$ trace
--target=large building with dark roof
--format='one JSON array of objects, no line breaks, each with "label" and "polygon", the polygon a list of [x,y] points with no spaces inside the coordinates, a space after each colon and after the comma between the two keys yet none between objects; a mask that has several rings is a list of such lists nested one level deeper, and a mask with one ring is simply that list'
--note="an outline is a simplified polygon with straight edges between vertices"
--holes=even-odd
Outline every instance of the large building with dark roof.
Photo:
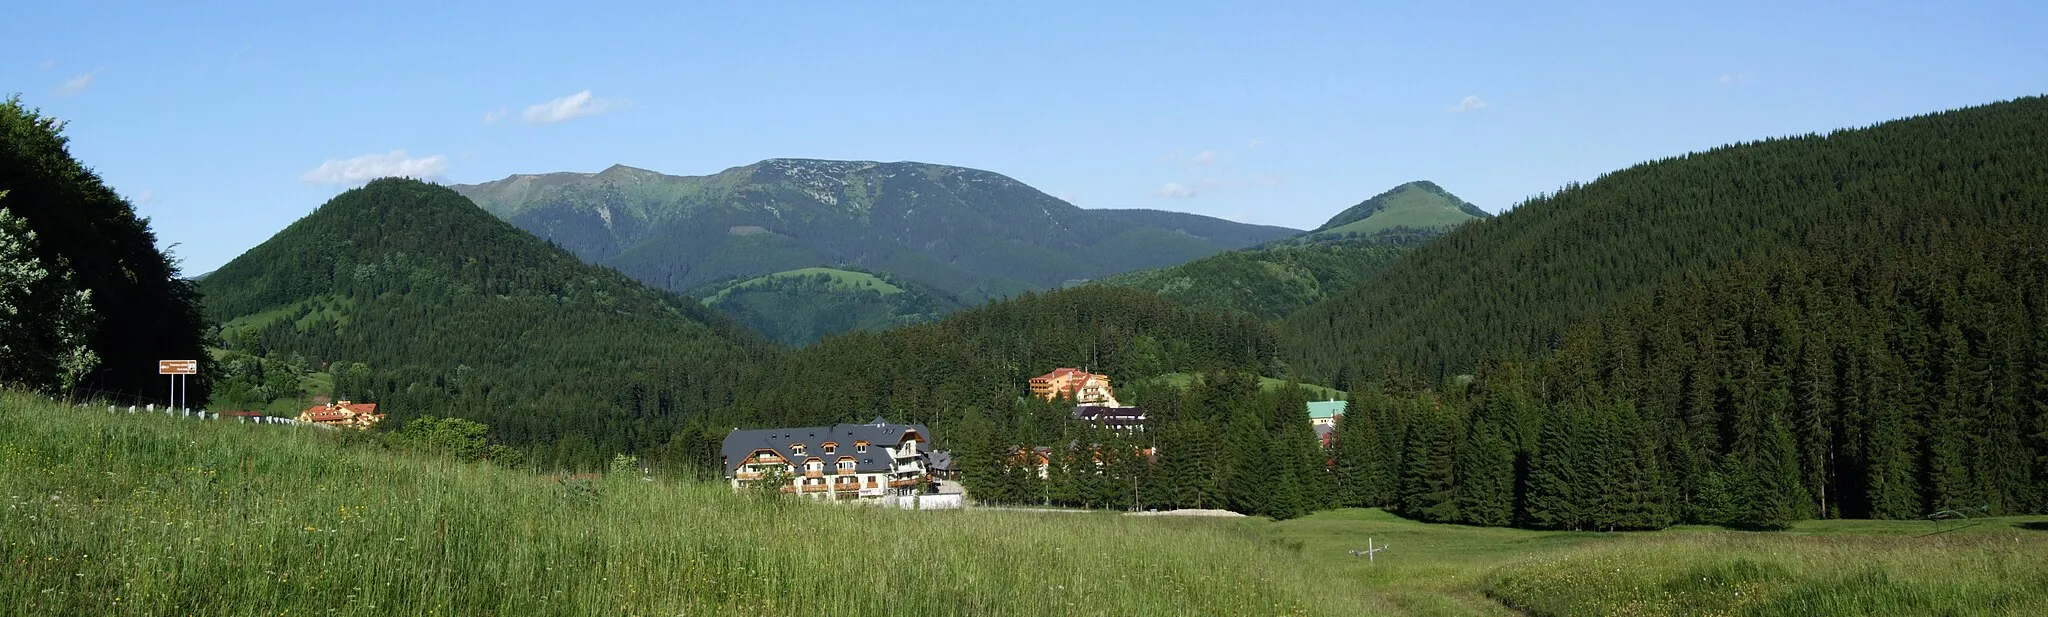
[{"label": "large building with dark roof", "polygon": [[814,497],[835,499],[874,498],[916,491],[929,481],[927,449],[929,431],[921,424],[891,424],[879,417],[869,423],[810,427],[746,430],[734,430],[725,438],[721,450],[724,475],[737,491],[780,476],[786,481],[781,490]]}]

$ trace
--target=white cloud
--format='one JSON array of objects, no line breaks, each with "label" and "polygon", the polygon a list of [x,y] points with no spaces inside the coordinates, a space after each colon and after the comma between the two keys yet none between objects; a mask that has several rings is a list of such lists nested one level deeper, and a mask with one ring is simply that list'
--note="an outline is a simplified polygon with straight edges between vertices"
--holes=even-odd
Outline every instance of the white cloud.
[{"label": "white cloud", "polygon": [[1454,113],[1459,113],[1486,108],[1488,104],[1475,95],[1464,97],[1458,104],[1447,109],[1447,111]]},{"label": "white cloud", "polygon": [[1744,75],[1737,73],[1724,74],[1719,77],[1717,81],[1718,85],[1731,85],[1743,81]]},{"label": "white cloud", "polygon": [[1178,183],[1168,182],[1153,192],[1155,196],[1167,198],[1191,198],[1196,196],[1195,190],[1191,188]]},{"label": "white cloud", "polygon": [[535,124],[552,124],[605,112],[616,107],[615,102],[593,98],[591,90],[585,90],[580,92],[528,107],[524,111],[522,117],[525,122]]},{"label": "white cloud", "polygon": [[39,68],[43,70],[48,70],[54,68],[56,65],[56,61],[52,59],[53,60],[46,60],[39,64]]},{"label": "white cloud", "polygon": [[1215,162],[1217,156],[1215,152],[1210,150],[1205,150],[1196,154],[1190,162],[1196,166],[1207,166]]},{"label": "white cloud", "polygon": [[1266,145],[1269,141],[1267,138],[1261,137],[1249,139],[1246,147],[1255,149]]},{"label": "white cloud", "polygon": [[487,124],[495,124],[509,114],[509,109],[500,108],[486,113],[482,121]]},{"label": "white cloud", "polygon": [[63,97],[69,97],[74,95],[90,86],[96,77],[98,71],[79,75],[65,81],[58,90],[58,96]]},{"label": "white cloud", "polygon": [[155,201],[156,196],[152,190],[143,190],[136,194],[131,200],[135,205],[146,205]]},{"label": "white cloud", "polygon": [[404,149],[382,154],[369,154],[348,159],[331,159],[301,176],[302,181],[313,184],[357,185],[378,178],[392,176],[412,177],[422,179],[436,179],[445,172],[447,160],[446,155],[436,155],[420,158],[411,158]]}]

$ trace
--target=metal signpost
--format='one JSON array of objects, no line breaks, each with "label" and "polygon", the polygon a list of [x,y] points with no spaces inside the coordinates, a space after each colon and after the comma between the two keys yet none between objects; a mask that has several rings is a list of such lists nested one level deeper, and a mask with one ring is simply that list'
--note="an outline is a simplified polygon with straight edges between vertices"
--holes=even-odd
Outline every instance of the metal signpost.
[{"label": "metal signpost", "polygon": [[160,360],[158,366],[159,374],[169,376],[171,392],[171,402],[182,409],[186,406],[179,396],[184,389],[186,376],[196,374],[198,369],[198,360]]}]

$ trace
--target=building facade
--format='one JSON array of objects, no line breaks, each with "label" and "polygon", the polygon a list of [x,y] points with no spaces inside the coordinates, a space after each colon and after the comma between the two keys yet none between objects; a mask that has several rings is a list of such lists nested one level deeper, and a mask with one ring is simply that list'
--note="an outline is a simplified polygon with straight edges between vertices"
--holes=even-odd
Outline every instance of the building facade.
[{"label": "building facade", "polygon": [[1060,368],[1039,377],[1030,378],[1029,382],[1033,395],[1049,401],[1064,397],[1074,400],[1077,404],[1120,407],[1114,396],[1109,377],[1105,375],[1090,373],[1072,368]]},{"label": "building facade", "polygon": [[1315,401],[1307,403],[1311,424],[1315,426],[1334,426],[1337,419],[1345,413],[1349,402],[1341,400],[1334,401]]},{"label": "building facade", "polygon": [[316,405],[301,412],[295,419],[299,422],[366,430],[385,418],[387,414],[377,413],[377,403],[355,403],[344,400],[339,402],[331,402],[324,405]]},{"label": "building facade", "polygon": [[725,477],[736,491],[758,487],[758,483],[771,482],[780,485],[780,491],[822,499],[861,499],[916,493],[930,482],[927,447],[929,431],[922,425],[889,423],[879,417],[869,423],[810,427],[732,431],[723,442],[721,452]]}]

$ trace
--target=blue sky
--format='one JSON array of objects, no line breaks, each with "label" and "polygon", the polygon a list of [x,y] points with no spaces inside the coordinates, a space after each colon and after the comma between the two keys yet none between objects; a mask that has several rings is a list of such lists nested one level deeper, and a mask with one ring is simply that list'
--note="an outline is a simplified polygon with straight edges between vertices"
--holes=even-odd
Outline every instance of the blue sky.
[{"label": "blue sky", "polygon": [[1740,141],[1853,126],[2048,91],[2048,3],[1695,3],[1503,4],[1299,2],[1261,8],[1249,3],[1018,3],[1002,8],[923,3],[455,3],[335,3],[19,3],[0,22],[0,88],[69,123],[72,152],[138,205],[193,275],[218,267],[368,174],[399,171],[459,184],[546,171],[596,171],[617,162],[674,174],[702,175],[772,157],[926,161],[999,171],[1083,207],[1170,209],[1304,229],[1398,182],[1428,178],[1490,211],[1634,163]]}]

